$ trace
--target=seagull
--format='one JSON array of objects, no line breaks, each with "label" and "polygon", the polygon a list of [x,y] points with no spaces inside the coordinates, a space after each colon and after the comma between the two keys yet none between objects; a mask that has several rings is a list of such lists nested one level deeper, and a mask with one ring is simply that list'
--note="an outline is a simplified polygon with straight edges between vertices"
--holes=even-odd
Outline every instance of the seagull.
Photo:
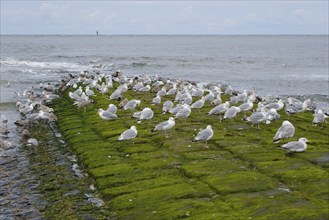
[{"label": "seagull", "polygon": [[86,86],[85,92],[87,96],[95,96],[94,92],[88,87],[90,86]]},{"label": "seagull", "polygon": [[128,102],[128,100],[129,99],[125,98],[119,103],[119,108],[123,108]]},{"label": "seagull", "polygon": [[110,112],[112,112],[110,113],[116,114],[117,110],[117,107],[113,104],[109,104],[108,107],[109,108],[105,111]]},{"label": "seagull", "polygon": [[57,119],[56,115],[55,115],[52,113],[46,112],[42,110],[39,110],[39,113],[36,113],[37,115],[36,119],[45,119],[52,122],[57,121]]},{"label": "seagull", "polygon": [[264,106],[268,109],[276,109],[278,111],[282,109],[283,109],[284,105],[283,100],[281,99],[279,99],[278,102],[274,103],[270,103]]},{"label": "seagull", "polygon": [[287,152],[304,152],[306,150],[307,146],[307,144],[305,144],[309,141],[305,138],[301,138],[297,141],[289,142],[288,143],[281,146],[279,147],[287,150],[289,151]]},{"label": "seagull", "polygon": [[191,110],[189,105],[184,104],[183,107],[184,108],[182,108],[175,114],[175,118],[186,118],[191,114]]},{"label": "seagull", "polygon": [[[81,94],[79,93],[75,93],[69,92],[69,97],[72,99],[76,100],[80,99],[80,95],[77,94]],[[81,93],[82,94],[82,91]]]},{"label": "seagull", "polygon": [[157,125],[156,126],[152,131],[152,132],[159,131],[164,131],[165,133],[165,135],[167,138],[166,134],[166,130],[168,130],[174,127],[175,123],[175,121],[173,117],[171,117],[166,121],[162,122]]},{"label": "seagull", "polygon": [[124,83],[122,84],[116,89],[122,93],[127,91],[128,89],[128,87],[126,83]]},{"label": "seagull", "polygon": [[327,118],[329,117],[325,114],[324,114],[322,109],[320,109],[316,111],[314,115],[313,122],[312,120],[313,125],[317,125],[324,122],[326,118]]},{"label": "seagull", "polygon": [[78,100],[73,103],[75,106],[76,104],[78,108],[80,108],[84,107],[84,112],[86,112],[86,107],[94,101],[90,99],[81,99],[83,100]]},{"label": "seagull", "polygon": [[259,124],[263,122],[265,122],[265,121],[267,117],[267,113],[266,115],[265,109],[261,109],[263,110],[260,112],[254,112],[251,116],[247,117],[247,121],[254,125],[255,124],[257,124],[259,129]]},{"label": "seagull", "polygon": [[141,102],[142,101],[138,100],[133,99],[133,100],[128,101],[123,108],[124,110],[128,110],[129,109],[133,110],[138,106],[139,106]]},{"label": "seagull", "polygon": [[162,114],[166,114],[173,106],[174,105],[172,101],[168,100],[163,104],[162,113]]},{"label": "seagull", "polygon": [[233,91],[233,89],[231,85],[227,85],[224,92],[225,94],[232,95]]},{"label": "seagull", "polygon": [[136,83],[133,87],[133,90],[136,91],[137,91],[141,88],[143,87],[143,83],[141,82]]},{"label": "seagull", "polygon": [[248,91],[246,90],[244,90],[243,93],[241,93],[236,96],[238,101],[241,102],[245,102],[248,96]]},{"label": "seagull", "polygon": [[151,88],[150,85],[145,85],[147,86],[142,87],[137,91],[139,92],[146,92],[150,91]]},{"label": "seagull", "polygon": [[127,130],[122,133],[117,140],[119,141],[126,140],[134,139],[137,135],[138,133],[136,127],[137,126],[131,126],[130,129]]},{"label": "seagull", "polygon": [[59,96],[55,94],[51,93],[43,93],[43,95],[45,99],[50,101],[51,100],[58,98],[59,98]]},{"label": "seagull", "polygon": [[222,104],[221,93],[219,93],[216,98],[217,99],[214,99],[211,103],[212,106],[216,106]]},{"label": "seagull", "polygon": [[8,122],[8,118],[4,115],[2,113],[1,118],[2,123],[7,123]]},{"label": "seagull", "polygon": [[107,121],[108,124],[108,121],[112,119],[116,119],[117,117],[117,115],[116,114],[109,111],[105,111],[101,108],[99,109],[98,110],[98,114],[103,120]]},{"label": "seagull", "polygon": [[209,102],[210,103],[214,100],[215,96],[213,93],[213,92],[210,91],[205,97],[204,95],[204,102]]},{"label": "seagull", "polygon": [[154,105],[159,105],[161,102],[161,96],[159,95],[157,95],[152,101],[151,103]]},{"label": "seagull", "polygon": [[31,113],[34,109],[34,107],[32,103],[28,104],[27,103],[21,107],[20,108],[19,110],[22,115],[25,115]]},{"label": "seagull", "polygon": [[286,120],[284,121],[283,121],[282,125],[277,131],[273,139],[273,143],[277,143],[282,139],[287,139],[294,136],[295,130],[294,126],[288,121]]},{"label": "seagull", "polygon": [[201,109],[204,105],[204,98],[203,97],[199,100],[198,100],[191,105],[191,108],[194,109]]},{"label": "seagull", "polygon": [[214,133],[213,132],[212,127],[211,125],[207,125],[206,129],[201,130],[193,140],[193,142],[196,141],[205,140],[206,142],[207,145],[207,141],[211,139]]},{"label": "seagull", "polygon": [[141,115],[141,111],[136,111],[138,112],[134,112],[132,116],[131,117],[131,118],[135,118],[139,119]]},{"label": "seagull", "polygon": [[164,88],[166,87],[162,87],[162,89],[157,92],[157,96],[165,96],[167,93],[166,89]]},{"label": "seagull", "polygon": [[280,117],[281,116],[277,113],[276,109],[271,109],[267,112],[266,123],[267,124],[268,124],[272,121],[274,120],[278,120]]},{"label": "seagull", "polygon": [[216,115],[225,113],[229,108],[230,104],[229,102],[225,102],[225,103],[219,105],[211,109],[207,114],[209,115],[214,114]]},{"label": "seagull", "polygon": [[291,104],[287,105],[285,109],[285,111],[288,115],[293,114],[295,114],[306,111],[306,110],[308,106],[311,102],[311,101],[312,100],[308,99],[303,102],[298,102]]},{"label": "seagull", "polygon": [[38,142],[35,138],[31,138],[27,140],[27,146],[38,146]]},{"label": "seagull", "polygon": [[120,100],[122,97],[122,95],[121,92],[122,94],[121,90],[117,90],[119,89],[116,90],[110,95],[109,100]]},{"label": "seagull", "polygon": [[177,84],[173,84],[173,88],[169,89],[166,94],[167,95],[175,95],[177,90],[176,85]]},{"label": "seagull", "polygon": [[171,108],[170,110],[169,108],[169,112],[174,115],[177,114],[178,111],[183,108],[183,105],[179,104],[175,105],[177,106]]},{"label": "seagull", "polygon": [[246,117],[246,112],[253,109],[253,102],[249,100],[247,102],[240,105],[239,107],[242,112],[244,112],[244,117]]},{"label": "seagull", "polygon": [[147,107],[145,108],[141,111],[141,113],[139,119],[142,120],[148,120],[153,118],[154,113],[152,109]]},{"label": "seagull", "polygon": [[194,97],[202,97],[204,93],[204,90],[202,88],[198,88],[192,92],[191,95]]},{"label": "seagull", "polygon": [[99,89],[100,93],[104,95],[104,94],[108,92],[108,85],[103,82]]},{"label": "seagull", "polygon": [[235,106],[232,106],[225,112],[223,120],[224,119],[229,119],[235,117],[237,114],[238,113],[240,112],[240,108]]}]

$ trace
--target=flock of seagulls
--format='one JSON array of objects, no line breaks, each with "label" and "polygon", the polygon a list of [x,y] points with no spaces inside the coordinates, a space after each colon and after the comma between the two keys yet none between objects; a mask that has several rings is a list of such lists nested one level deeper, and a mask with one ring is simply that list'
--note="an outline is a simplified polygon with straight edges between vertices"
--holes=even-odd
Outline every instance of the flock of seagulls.
[{"label": "flock of seagulls", "polygon": [[[285,100],[281,99],[274,99],[261,97],[256,94],[254,90],[244,90],[241,94],[228,85],[221,85],[191,82],[182,80],[167,79],[157,76],[124,76],[119,70],[111,75],[107,75],[99,73],[92,75],[82,74],[76,77],[71,77],[68,81],[64,81],[60,87],[64,90],[69,87],[77,88],[74,92],[69,93],[70,98],[74,99],[74,103],[79,107],[85,107],[92,103],[92,97],[94,93],[89,92],[92,88],[105,95],[110,89],[114,89],[114,83],[116,82],[120,84],[109,96],[108,100],[116,100],[121,103],[117,107],[113,104],[106,110],[98,109],[98,113],[101,119],[107,122],[119,118],[116,114],[118,108],[131,111],[133,118],[137,118],[139,122],[146,120],[150,120],[155,116],[153,111],[149,106],[140,111],[135,111],[137,107],[141,105],[141,101],[136,99],[128,100],[125,96],[125,91],[132,90],[138,93],[152,92],[156,95],[149,104],[159,106],[166,96],[174,96],[173,100],[167,100],[163,102],[162,109],[162,114],[171,114],[169,119],[158,124],[152,131],[164,131],[166,137],[168,137],[166,132],[175,126],[175,119],[181,119],[186,120],[190,115],[192,111],[199,111],[203,108],[205,103],[209,103],[214,107],[206,114],[211,115],[218,115],[220,120],[229,120],[243,113],[243,117],[249,124],[253,125],[268,124],[281,118],[277,111],[284,109],[288,115],[295,114],[306,111],[314,111],[313,125],[321,125],[329,115],[328,110],[316,109],[313,103],[308,99],[302,102],[294,98],[290,97]],[[274,136],[273,142],[278,143],[294,136],[295,130],[294,126],[287,120],[285,120]],[[207,127],[199,132],[193,139],[193,141],[204,141],[207,143],[214,135],[211,125],[207,125]],[[138,135],[137,127],[133,125],[119,136],[117,140],[121,141],[135,139]],[[301,146],[299,143],[303,143],[306,149],[307,138],[302,138],[297,142],[290,142],[280,146],[292,152],[300,152]],[[221,96],[223,94],[230,95],[230,100],[223,103]],[[77,84],[87,85],[85,90]],[[193,98],[197,100],[193,103]]]},{"label": "flock of seagulls", "polygon": [[[140,93],[152,92],[156,95],[149,104],[160,106],[163,100],[162,109],[162,114],[166,115],[170,114],[167,120],[156,125],[152,132],[163,131],[166,137],[168,137],[166,132],[174,127],[176,123],[174,119],[179,119],[186,122],[192,111],[200,112],[206,102],[214,107],[206,114],[219,116],[219,120],[229,120],[243,114],[243,119],[252,125],[268,124],[281,118],[278,113],[282,108],[289,115],[307,111],[314,111],[313,126],[321,125],[329,116],[329,109],[316,109],[313,103],[308,99],[302,102],[297,99],[290,97],[285,100],[258,96],[254,89],[249,90],[245,90],[241,93],[235,90],[230,85],[222,85],[211,83],[199,83],[181,80],[167,79],[157,76],[125,76],[119,70],[112,74],[104,74],[97,71],[95,74],[86,71],[76,76],[70,75],[66,78],[62,79],[58,89],[64,91],[69,88],[74,88],[74,91],[67,93],[77,108],[83,108],[86,112],[86,107],[94,102],[95,90],[104,95],[109,95],[107,100],[115,100],[119,103],[118,106],[111,104],[105,110],[101,108],[97,111],[100,118],[108,123],[118,118],[117,113],[119,108],[125,111],[130,111],[133,118],[137,118],[139,123],[145,120],[151,120],[155,114],[149,106],[139,111],[135,110],[141,104],[141,100],[134,99],[128,100],[125,96],[125,92],[131,90]],[[44,104],[48,101],[58,97],[54,92],[54,87],[49,84],[40,86],[42,91],[28,90],[16,95],[20,97],[24,96],[28,98],[24,102],[18,101],[16,105],[23,119],[16,122],[17,126],[23,124],[25,120],[33,120],[40,119],[52,121],[57,121],[57,117],[53,114],[53,110]],[[273,142],[278,143],[282,140],[284,141],[294,136],[295,130],[294,126],[286,119],[274,135]],[[300,138],[299,141],[295,141],[283,144],[281,147],[291,152],[300,152],[306,150],[307,138]],[[209,140],[213,137],[214,133],[211,125],[207,125],[205,129],[202,130],[191,140],[196,141],[205,141],[206,145]],[[136,125],[132,125],[129,129],[123,132],[117,139],[119,141],[131,140],[137,137],[138,133]],[[0,128],[0,132],[3,137],[7,136],[9,132],[6,126],[6,119],[2,115],[2,124]],[[221,94],[230,95],[230,101],[222,102]],[[29,139],[28,144],[32,146],[37,146],[37,140]],[[114,89],[115,82],[120,85],[110,94],[109,91]],[[174,97],[173,99],[164,101],[166,96]],[[196,99],[195,103],[192,99]]]},{"label": "flock of seagulls", "polygon": [[[22,137],[26,142],[27,146],[37,146],[38,142],[35,138],[31,137],[30,133],[24,126],[28,121],[33,120],[39,120],[37,119],[46,120],[52,122],[57,121],[57,116],[53,113],[53,109],[46,106],[47,102],[59,97],[58,95],[54,94],[55,90],[54,86],[47,84],[40,84],[39,87],[32,87],[31,89],[27,89],[22,92],[15,93],[15,97],[21,100],[16,102],[17,111],[18,111],[21,117],[21,118],[13,123],[21,130]],[[0,150],[4,150],[12,148],[9,133],[10,135],[10,130],[7,125],[8,121],[7,117],[1,113],[1,121],[0,132],[2,139],[0,143]]]}]

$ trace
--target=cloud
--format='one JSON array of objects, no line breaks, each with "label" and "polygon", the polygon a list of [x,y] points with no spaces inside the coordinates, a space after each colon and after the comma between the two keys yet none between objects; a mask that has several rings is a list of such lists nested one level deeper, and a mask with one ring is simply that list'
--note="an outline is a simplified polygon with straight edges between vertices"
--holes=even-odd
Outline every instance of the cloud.
[{"label": "cloud", "polygon": [[[116,17],[117,17],[117,13],[115,12],[110,12],[112,13],[108,13],[103,20],[103,23],[108,25],[113,23],[114,22]],[[131,23],[135,23],[139,21],[138,19],[131,19],[130,21]]]},{"label": "cloud", "polygon": [[293,10],[292,14],[296,15],[301,16],[306,14],[306,11],[302,8],[297,9]]},{"label": "cloud", "polygon": [[240,24],[239,20],[235,19],[225,19],[222,23],[223,26],[226,27],[232,27]]},{"label": "cloud", "polygon": [[183,15],[188,16],[188,15],[192,15],[193,13],[193,6],[192,5],[188,5],[188,6],[183,7]]},{"label": "cloud", "polygon": [[92,11],[86,11],[83,16],[83,17],[86,22],[98,20],[101,18],[101,14],[100,11],[96,10]]},{"label": "cloud", "polygon": [[67,4],[58,4],[48,3],[48,2],[40,5],[39,9],[33,14],[36,16],[43,15],[43,17],[58,18],[60,18],[68,14],[69,9],[69,5]]},{"label": "cloud", "polygon": [[82,33],[88,33],[97,27],[103,34],[125,34],[129,33],[134,34],[205,34],[273,34],[300,33],[309,34],[328,33],[328,3],[319,1],[274,1],[265,2],[261,1],[89,1],[0,1],[1,5],[1,30],[3,34],[18,33]]}]

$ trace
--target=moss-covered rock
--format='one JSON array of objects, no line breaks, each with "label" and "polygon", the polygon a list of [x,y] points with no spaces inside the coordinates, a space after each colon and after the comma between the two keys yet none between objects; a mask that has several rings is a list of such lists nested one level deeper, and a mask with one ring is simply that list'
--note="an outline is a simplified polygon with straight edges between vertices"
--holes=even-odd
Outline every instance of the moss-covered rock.
[{"label": "moss-covered rock", "polygon": [[[119,102],[107,99],[109,93],[105,95],[95,92],[94,102],[84,110],[72,105],[73,101],[67,95],[69,89],[51,104],[58,118],[58,125],[70,147],[78,156],[80,162],[94,179],[97,187],[105,200],[108,213],[115,219],[177,219],[181,218],[202,219],[328,219],[329,214],[328,187],[328,173],[329,127],[327,123],[317,127],[312,126],[312,114],[308,112],[290,116],[280,111],[281,119],[267,125],[261,123],[260,128],[254,127],[243,120],[243,113],[232,119],[220,121],[218,116],[205,114],[212,108],[207,102],[201,110],[193,110],[189,118],[176,120],[176,126],[167,132],[150,132],[158,123],[166,120],[171,116],[162,114],[162,106],[150,105],[155,94],[150,92],[146,93],[137,93],[130,90],[124,93],[124,98],[143,100],[137,111],[150,106],[154,112],[154,119],[140,122],[131,117],[133,111],[118,109],[118,119],[105,122],[96,114],[98,108],[106,108],[111,103],[118,106]],[[289,154],[272,143],[273,136],[284,120],[289,119],[296,129],[294,140],[304,136],[311,141],[306,152],[298,154]],[[213,138],[207,142],[192,142],[193,137],[198,133],[199,129],[204,129],[207,124],[211,124],[214,132]],[[135,140],[117,142],[118,136],[132,125],[137,126],[138,136]],[[168,96],[162,98],[162,103],[173,98]],[[228,100],[230,96],[224,95],[223,101]]]}]

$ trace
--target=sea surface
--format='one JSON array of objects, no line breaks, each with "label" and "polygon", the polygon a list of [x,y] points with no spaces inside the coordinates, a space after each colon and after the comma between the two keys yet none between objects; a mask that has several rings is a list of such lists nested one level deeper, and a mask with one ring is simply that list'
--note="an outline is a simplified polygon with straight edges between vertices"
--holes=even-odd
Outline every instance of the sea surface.
[{"label": "sea surface", "polygon": [[12,123],[20,117],[15,110],[15,102],[20,99],[19,94],[26,89],[45,83],[51,82],[53,84],[59,81],[61,77],[71,73],[75,74],[96,67],[100,67],[102,72],[109,73],[119,70],[128,75],[140,75],[145,74],[199,81],[213,82],[221,84],[229,84],[235,89],[241,91],[247,89],[254,88],[259,95],[286,96],[298,96],[302,98],[311,97],[315,102],[329,103],[329,70],[328,63],[329,39],[328,35],[286,36],[252,36],[184,35],[136,36],[132,35],[118,36],[32,35],[25,36],[1,35],[0,70],[1,74],[0,83],[0,111],[11,119],[8,123]]},{"label": "sea surface", "polygon": [[[300,95],[323,96],[328,99],[328,40],[328,35],[317,36],[61,36],[1,36],[1,102],[12,102],[13,92],[24,87],[38,83],[58,80],[62,75],[66,75],[71,72],[78,72],[101,64],[105,72],[119,69],[126,74],[132,75],[137,74],[162,75],[162,76],[200,81],[206,81],[232,85],[234,89],[242,90],[254,87],[259,95]],[[11,87],[6,87],[9,81]]]},{"label": "sea surface", "polygon": [[[286,96],[297,96],[301,98],[311,98],[316,102],[328,105],[329,101],[329,87],[328,58],[329,40],[328,35],[318,36],[157,36],[70,36],[1,36],[0,52],[0,113],[8,118],[9,135],[0,139],[10,141],[14,147],[4,152],[0,152],[0,218],[9,219],[15,219],[22,213],[27,213],[32,218],[41,216],[35,206],[39,202],[37,192],[32,189],[24,188],[24,184],[31,185],[35,184],[27,165],[28,161],[24,152],[20,151],[19,133],[14,123],[20,116],[15,107],[16,101],[27,98],[21,97],[23,91],[32,87],[37,87],[42,83],[56,83],[64,76],[97,67],[106,74],[119,70],[128,75],[160,75],[165,77],[228,84],[237,90],[254,88],[259,95]],[[25,205],[28,199],[30,205]]]}]

